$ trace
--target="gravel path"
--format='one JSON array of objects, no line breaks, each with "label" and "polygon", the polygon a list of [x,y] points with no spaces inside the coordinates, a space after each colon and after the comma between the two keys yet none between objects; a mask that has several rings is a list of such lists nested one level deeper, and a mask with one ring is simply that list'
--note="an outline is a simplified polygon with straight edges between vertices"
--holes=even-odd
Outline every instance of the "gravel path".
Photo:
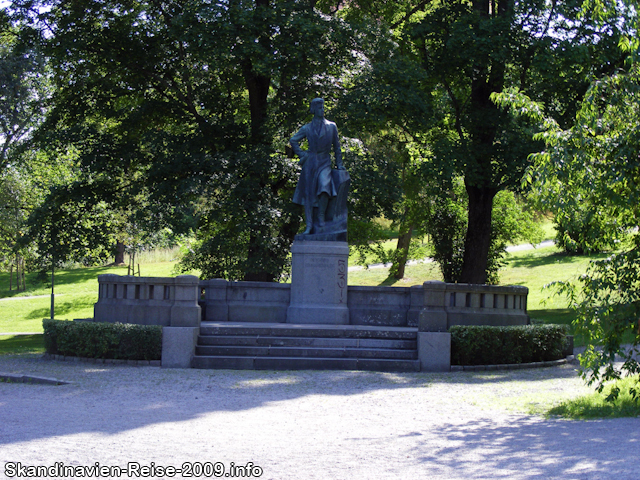
[{"label": "gravel path", "polygon": [[35,356],[0,356],[0,372],[37,375],[75,382],[59,386],[0,383],[0,477],[5,478],[7,462],[50,466],[59,461],[68,466],[126,466],[127,462],[179,467],[185,462],[221,462],[227,468],[252,462],[263,469],[262,479],[596,479],[637,480],[640,476],[640,418],[587,421],[547,420],[525,412],[543,409],[562,399],[571,398],[590,391],[577,376],[573,366],[518,371],[393,374],[389,373],[308,371],[295,372],[186,370],[86,364],[43,360]]}]

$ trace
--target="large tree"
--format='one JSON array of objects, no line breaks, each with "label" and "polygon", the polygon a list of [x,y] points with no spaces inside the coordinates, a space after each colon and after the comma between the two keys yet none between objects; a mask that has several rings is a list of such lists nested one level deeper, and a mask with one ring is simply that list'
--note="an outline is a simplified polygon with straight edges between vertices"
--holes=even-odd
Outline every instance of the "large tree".
[{"label": "large tree", "polygon": [[[525,118],[515,119],[491,99],[493,95],[515,88],[542,102],[547,113],[565,126],[573,120],[577,104],[585,93],[592,77],[611,72],[622,60],[617,44],[624,24],[619,13],[603,23],[595,23],[579,1],[551,2],[536,0],[450,0],[441,2],[405,1],[394,4],[372,0],[351,5],[354,15],[368,15],[388,25],[397,44],[396,54],[374,60],[373,72],[377,63],[398,65],[398,55],[413,59],[413,68],[421,69],[424,79],[413,89],[427,97],[433,107],[434,117],[424,119],[423,138],[433,154],[431,178],[450,179],[459,175],[463,176],[468,200],[468,217],[462,269],[458,281],[469,283],[484,283],[487,279],[488,259],[491,243],[493,201],[498,192],[505,189],[517,190],[528,163],[528,155],[539,149],[542,144],[532,141],[535,123]],[[390,71],[395,77],[401,73],[392,67]]]},{"label": "large tree", "polygon": [[200,268],[204,275],[250,280],[276,280],[287,267],[287,252],[300,223],[300,212],[290,204],[297,166],[283,154],[287,139],[306,118],[309,99],[324,94],[329,104],[340,73],[350,59],[351,34],[343,21],[312,8],[315,2],[254,0],[207,3],[196,1],[124,1],[89,2],[45,0],[38,2],[15,1],[15,12],[44,30],[41,37],[54,68],[57,88],[53,109],[39,135],[50,151],[73,149],[77,153],[82,176],[48,204],[63,205],[70,199],[86,208],[105,202],[113,209],[127,208],[141,192],[148,191],[148,207],[159,221],[176,227],[195,211],[199,219],[197,242],[186,266]]}]

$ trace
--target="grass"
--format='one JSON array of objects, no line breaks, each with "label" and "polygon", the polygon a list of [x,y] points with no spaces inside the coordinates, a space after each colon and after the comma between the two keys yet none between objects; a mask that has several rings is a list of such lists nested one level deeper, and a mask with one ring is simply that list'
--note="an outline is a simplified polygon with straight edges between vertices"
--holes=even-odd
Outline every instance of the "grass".
[{"label": "grass", "polygon": [[[42,332],[42,319],[50,317],[51,293],[50,283],[37,281],[36,274],[27,274],[27,292],[8,291],[9,280],[8,273],[0,273],[0,333],[13,332]],[[54,297],[56,318],[89,318],[93,316],[93,305],[97,300],[98,284],[97,277],[101,274],[108,274],[127,275],[127,267],[98,267],[76,268],[65,270],[60,270],[55,273]],[[175,276],[174,268],[177,262],[160,262],[141,265],[141,276],[161,277]]]},{"label": "grass", "polygon": [[[639,379],[636,377],[627,377],[610,384],[606,386],[602,393],[594,393],[563,401],[558,405],[548,410],[545,416],[550,417],[562,417],[572,419],[619,418],[622,417],[636,417],[640,416],[640,398],[634,400],[628,389],[634,387],[640,389]],[[621,390],[617,400],[610,402],[606,402],[606,397],[615,385]]]},{"label": "grass", "polygon": [[45,352],[43,334],[35,334],[33,335],[0,335],[0,355],[13,354],[41,354]]}]

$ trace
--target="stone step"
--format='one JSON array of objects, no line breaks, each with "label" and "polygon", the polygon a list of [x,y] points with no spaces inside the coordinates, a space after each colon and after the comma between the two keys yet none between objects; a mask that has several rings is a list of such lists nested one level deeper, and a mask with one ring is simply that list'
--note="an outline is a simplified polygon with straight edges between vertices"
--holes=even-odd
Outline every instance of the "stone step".
[{"label": "stone step", "polygon": [[204,369],[245,369],[268,370],[353,370],[379,371],[410,372],[420,371],[420,360],[382,359],[338,358],[308,357],[256,357],[234,356],[196,356],[193,360],[193,367]]},{"label": "stone step", "polygon": [[212,322],[202,322],[200,332],[201,336],[210,335],[259,336],[294,337],[354,338],[365,338],[394,339],[415,340],[417,336],[417,327],[397,327],[362,325],[329,325],[307,324],[267,323],[246,322],[242,323]]},{"label": "stone step", "polygon": [[238,356],[283,357],[298,357],[347,358],[398,359],[404,359],[413,360],[417,359],[417,350],[412,349],[368,348],[349,347],[345,348],[310,347],[300,346],[293,347],[271,346],[267,345],[261,346],[207,346],[197,345],[196,350],[196,356]]},{"label": "stone step", "polygon": [[236,336],[230,335],[199,335],[198,344],[204,346],[289,346],[293,347],[298,346],[344,348],[352,347],[357,348],[377,348],[406,349],[415,350],[417,347],[417,340],[388,339],[384,338],[362,338],[308,337],[285,337],[263,336],[240,335]]}]

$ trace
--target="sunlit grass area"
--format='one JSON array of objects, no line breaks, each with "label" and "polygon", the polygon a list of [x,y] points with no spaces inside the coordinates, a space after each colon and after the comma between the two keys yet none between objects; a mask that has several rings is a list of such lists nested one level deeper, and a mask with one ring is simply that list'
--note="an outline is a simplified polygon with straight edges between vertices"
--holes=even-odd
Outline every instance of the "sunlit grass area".
[{"label": "sunlit grass area", "polygon": [[[574,419],[614,418],[619,417],[635,417],[640,416],[640,396],[635,400],[629,392],[630,387],[635,387],[640,395],[640,383],[638,383],[638,377],[627,377],[606,386],[602,393],[596,392],[565,401],[547,411],[546,416],[557,416]],[[606,401],[606,397],[615,385],[620,389],[620,393],[617,399],[611,402]]]},{"label": "sunlit grass area", "polygon": [[[8,272],[0,273],[0,332],[42,332],[42,319],[50,317],[51,296],[50,277],[44,282],[37,281],[36,274],[27,274],[27,292],[9,291],[9,285]],[[78,268],[56,271],[54,289],[55,317],[71,319],[93,317],[93,306],[97,300],[98,292],[98,275],[105,274],[127,275],[127,267],[94,267]],[[166,277],[176,275],[175,268],[176,262],[158,262],[141,265],[141,276]],[[191,272],[197,276],[200,272]]]}]

